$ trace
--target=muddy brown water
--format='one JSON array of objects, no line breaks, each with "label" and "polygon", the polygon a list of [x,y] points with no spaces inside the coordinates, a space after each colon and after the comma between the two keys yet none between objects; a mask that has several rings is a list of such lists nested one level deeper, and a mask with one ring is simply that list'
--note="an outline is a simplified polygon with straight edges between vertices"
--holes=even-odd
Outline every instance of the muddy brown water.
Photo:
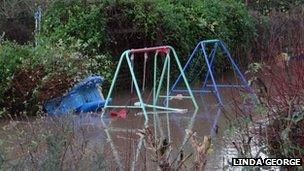
[{"label": "muddy brown water", "polygon": [[[158,114],[160,124],[154,121],[153,115],[149,115],[149,127],[154,128],[155,124],[157,129],[156,134],[160,137],[168,138],[172,142],[173,158],[175,157],[174,152],[179,151],[181,146],[186,140],[186,128],[195,131],[202,140],[203,136],[212,135],[213,144],[212,151],[209,157],[206,170],[223,170],[223,168],[227,163],[228,158],[236,152],[233,149],[227,148],[223,138],[225,130],[228,126],[224,116],[223,118],[223,108],[219,106],[213,94],[206,94],[202,96],[195,95],[197,102],[199,104],[199,108],[196,112],[190,100],[173,100],[169,102],[171,106],[190,110],[186,113],[180,113]],[[110,135],[112,140],[115,145],[117,151],[124,155],[131,148],[133,152],[133,158],[136,153],[137,146],[140,140],[139,136],[136,135],[136,130],[144,128],[144,120],[143,116],[136,116],[136,112],[128,114],[127,119],[118,119],[112,120],[109,124]],[[221,95],[224,100],[224,107],[226,111],[231,104],[231,91],[221,91]],[[144,166],[140,164],[143,157],[141,153],[140,153],[138,161],[135,165],[136,170],[142,170]],[[130,164],[130,168],[132,168],[132,164],[125,161],[126,160],[130,160],[119,155],[117,162]],[[190,145],[186,145],[184,154],[188,154],[194,152]],[[157,168],[155,163],[147,163],[149,169],[154,170]]]},{"label": "muddy brown water", "polygon": [[[188,109],[188,113],[180,113],[158,114],[158,118],[159,122],[154,121],[154,115],[149,115],[149,122],[148,124],[150,128],[156,128],[157,137],[165,138],[169,139],[172,144],[172,159],[174,159],[177,152],[185,141],[186,134],[185,130],[188,129],[195,131],[200,138],[207,135],[212,135],[212,151],[208,157],[206,170],[223,170],[223,166],[227,165],[227,160],[235,154],[235,150],[227,145],[224,140],[225,131],[228,125],[223,113],[222,109],[218,104],[213,94],[210,93],[202,95],[195,95],[199,108],[196,112],[190,100],[174,100],[170,101],[170,105],[180,108]],[[110,168],[117,171],[117,169],[128,170],[133,168],[136,170],[141,170],[145,169],[152,170],[156,170],[158,166],[153,162],[149,161],[150,156],[146,156],[148,161],[146,165],[143,165],[143,161],[145,157],[143,152],[144,148],[138,148],[140,143],[143,142],[137,134],[138,129],[144,129],[144,117],[136,114],[140,111],[130,111],[128,114],[126,119],[117,119],[119,118],[110,119],[106,116],[101,120],[98,114],[84,117],[80,116],[76,118],[76,123],[80,126],[89,126],[90,130],[85,137],[90,141],[92,146],[107,148],[112,152],[110,154],[113,159],[112,165],[117,168]],[[221,95],[224,102],[225,114],[229,114],[229,109],[232,104],[231,101],[231,90],[221,90]],[[123,104],[130,99],[129,92],[124,92],[113,98],[113,103],[118,103]],[[190,145],[185,145],[184,153],[187,154],[194,152]],[[9,121],[0,121],[1,126],[8,125]],[[195,159],[191,158],[189,162],[191,162]]]}]

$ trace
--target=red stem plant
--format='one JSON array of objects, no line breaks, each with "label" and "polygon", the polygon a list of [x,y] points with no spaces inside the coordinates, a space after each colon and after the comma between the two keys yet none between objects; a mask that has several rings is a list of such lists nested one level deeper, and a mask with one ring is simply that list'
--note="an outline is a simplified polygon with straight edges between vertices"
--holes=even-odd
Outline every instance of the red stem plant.
[{"label": "red stem plant", "polygon": [[[235,134],[228,139],[237,151],[239,157],[260,157],[263,152],[267,157],[280,158],[301,158],[304,162],[304,17],[303,19],[304,9],[301,7],[297,7],[287,13],[277,12],[273,11],[267,17],[256,14],[254,14],[259,22],[267,18],[265,25],[260,24],[257,26],[258,36],[253,41],[251,55],[251,60],[258,63],[252,63],[247,72],[250,79],[251,85],[255,93],[248,96],[244,93],[234,93],[232,98],[233,106],[231,111],[235,115],[225,115],[229,120],[230,126]],[[292,170],[300,169],[294,167],[287,169]]]}]

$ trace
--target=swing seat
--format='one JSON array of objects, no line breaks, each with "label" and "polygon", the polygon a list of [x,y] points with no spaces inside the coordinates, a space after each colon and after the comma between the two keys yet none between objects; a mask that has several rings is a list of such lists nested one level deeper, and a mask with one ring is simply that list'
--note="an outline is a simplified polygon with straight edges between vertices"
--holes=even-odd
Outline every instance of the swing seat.
[{"label": "swing seat", "polygon": [[177,95],[170,98],[170,100],[176,99],[177,100],[183,100],[184,98],[183,94],[177,94]]},{"label": "swing seat", "polygon": [[115,111],[111,111],[110,114],[111,117],[118,117],[124,119],[125,119],[127,114],[127,110],[125,109],[123,109],[117,112]]},{"label": "swing seat", "polygon": [[[99,76],[91,76],[89,77],[73,87],[68,93],[61,97],[52,99],[45,102],[44,105],[44,111],[50,115],[64,115],[73,112],[79,113],[84,112],[96,112],[101,110],[104,106],[106,102],[103,97],[102,93],[99,86],[103,81],[103,78]],[[111,101],[111,99],[107,100]]]}]

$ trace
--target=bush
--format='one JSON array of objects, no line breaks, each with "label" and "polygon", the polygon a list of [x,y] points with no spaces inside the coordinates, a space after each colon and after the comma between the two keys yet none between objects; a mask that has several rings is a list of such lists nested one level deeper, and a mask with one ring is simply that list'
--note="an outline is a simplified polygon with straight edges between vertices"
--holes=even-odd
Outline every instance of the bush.
[{"label": "bush", "polygon": [[174,46],[185,61],[191,50],[199,40],[205,39],[216,38],[222,39],[230,45],[231,51],[235,54],[245,54],[248,47],[249,40],[252,38],[254,31],[253,23],[244,5],[237,0],[213,1],[198,1],[194,2],[180,1],[163,1],[159,0],[153,1],[148,0],[134,1],[118,0],[120,1],[107,1],[92,3],[78,0],[76,1],[56,1],[47,11],[44,17],[44,32],[57,40],[61,39],[68,43],[72,39],[79,39],[87,46],[81,51],[108,52],[115,56],[121,54],[123,50],[136,47],[151,46],[166,44]]},{"label": "bush", "polygon": [[104,53],[104,45],[106,44],[105,21],[102,9],[100,5],[90,4],[92,5],[87,5],[82,1],[76,0],[78,1],[55,1],[46,11],[45,16],[43,20],[43,31],[45,36],[49,36],[54,41],[62,40],[66,43],[71,44],[76,40],[83,45],[79,47],[82,53],[93,55],[97,53]]},{"label": "bush", "polygon": [[22,113],[35,114],[40,109],[43,101],[55,97],[61,96],[76,82],[86,76],[93,74],[99,74],[101,65],[103,68],[110,67],[111,63],[100,63],[96,60],[102,60],[107,57],[103,55],[94,56],[94,58],[90,58],[78,52],[61,42],[54,44],[52,44],[46,41],[45,42],[41,41],[40,46],[34,47],[31,45],[20,45],[6,41],[0,45],[0,73],[1,77],[0,82],[0,105],[5,107],[1,113],[18,114]]},{"label": "bush", "polygon": [[252,42],[252,47],[250,55],[251,59],[255,61],[272,62],[276,62],[282,53],[286,53],[289,56],[294,56],[299,55],[303,53],[304,43],[304,21],[303,17],[304,9],[304,5],[303,5],[293,8],[287,13],[275,11],[270,12],[267,17],[258,13],[253,14],[257,23],[257,29],[258,35]]},{"label": "bush", "polygon": [[5,31],[5,38],[9,40],[13,40],[23,44],[33,40],[34,36],[33,37],[33,32],[35,27],[33,12],[34,14],[34,4],[38,2],[31,1],[27,1],[11,0],[9,1],[1,1],[0,4],[0,34]]},{"label": "bush", "polygon": [[266,139],[270,155],[279,158],[296,158],[296,157],[304,159],[304,135],[303,137],[304,130],[303,125],[304,127],[304,81],[303,77],[304,71],[303,72],[304,63],[300,61],[290,61],[282,66],[273,66],[271,68],[264,68],[261,73],[257,74],[258,76],[265,84],[267,92],[258,94],[261,100],[261,104],[268,112],[266,117],[268,122],[266,129]]},{"label": "bush", "polygon": [[273,0],[261,0],[257,1],[248,1],[247,4],[249,8],[262,13],[266,15],[270,13],[273,9],[274,10],[287,13],[295,7],[299,6],[304,4],[304,2],[301,0],[279,0],[281,1]]},{"label": "bush", "polygon": [[[191,9],[192,10],[191,15],[188,20],[192,21],[191,26],[193,27],[188,29],[193,31],[194,39],[216,39],[214,38],[222,39],[228,46],[230,51],[235,58],[244,64],[247,64],[245,57],[250,45],[250,41],[254,36],[254,24],[252,19],[249,15],[247,10],[243,3],[234,0],[230,0],[220,1],[216,0],[216,1],[202,1],[192,4]],[[221,71],[225,70],[229,66],[227,61],[221,59],[216,61],[216,67]]]},{"label": "bush", "polygon": [[[252,77],[251,82],[256,94],[252,98],[252,94],[232,93],[233,97],[232,102],[232,115],[228,117],[230,122],[227,136],[228,141],[233,145],[237,152],[237,157],[244,158],[256,158],[262,156],[266,156],[272,158],[300,158],[304,161],[304,97],[304,81],[303,77],[304,71],[303,69],[304,65],[303,61],[295,61],[291,60],[277,65],[268,65],[257,63],[253,63],[250,67],[248,72]],[[303,167],[293,167],[291,168],[282,166],[282,169],[303,170]],[[239,95],[243,95],[244,98],[238,98]]]}]

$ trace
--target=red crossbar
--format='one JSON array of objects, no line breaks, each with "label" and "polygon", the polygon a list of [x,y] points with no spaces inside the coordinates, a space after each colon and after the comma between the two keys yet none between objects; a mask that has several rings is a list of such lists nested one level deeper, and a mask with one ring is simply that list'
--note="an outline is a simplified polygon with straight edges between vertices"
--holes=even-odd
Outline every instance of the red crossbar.
[{"label": "red crossbar", "polygon": [[169,47],[167,46],[160,46],[156,47],[142,48],[136,49],[132,49],[131,48],[130,53],[138,53],[147,52],[156,51],[166,53],[170,52],[169,51]]}]

